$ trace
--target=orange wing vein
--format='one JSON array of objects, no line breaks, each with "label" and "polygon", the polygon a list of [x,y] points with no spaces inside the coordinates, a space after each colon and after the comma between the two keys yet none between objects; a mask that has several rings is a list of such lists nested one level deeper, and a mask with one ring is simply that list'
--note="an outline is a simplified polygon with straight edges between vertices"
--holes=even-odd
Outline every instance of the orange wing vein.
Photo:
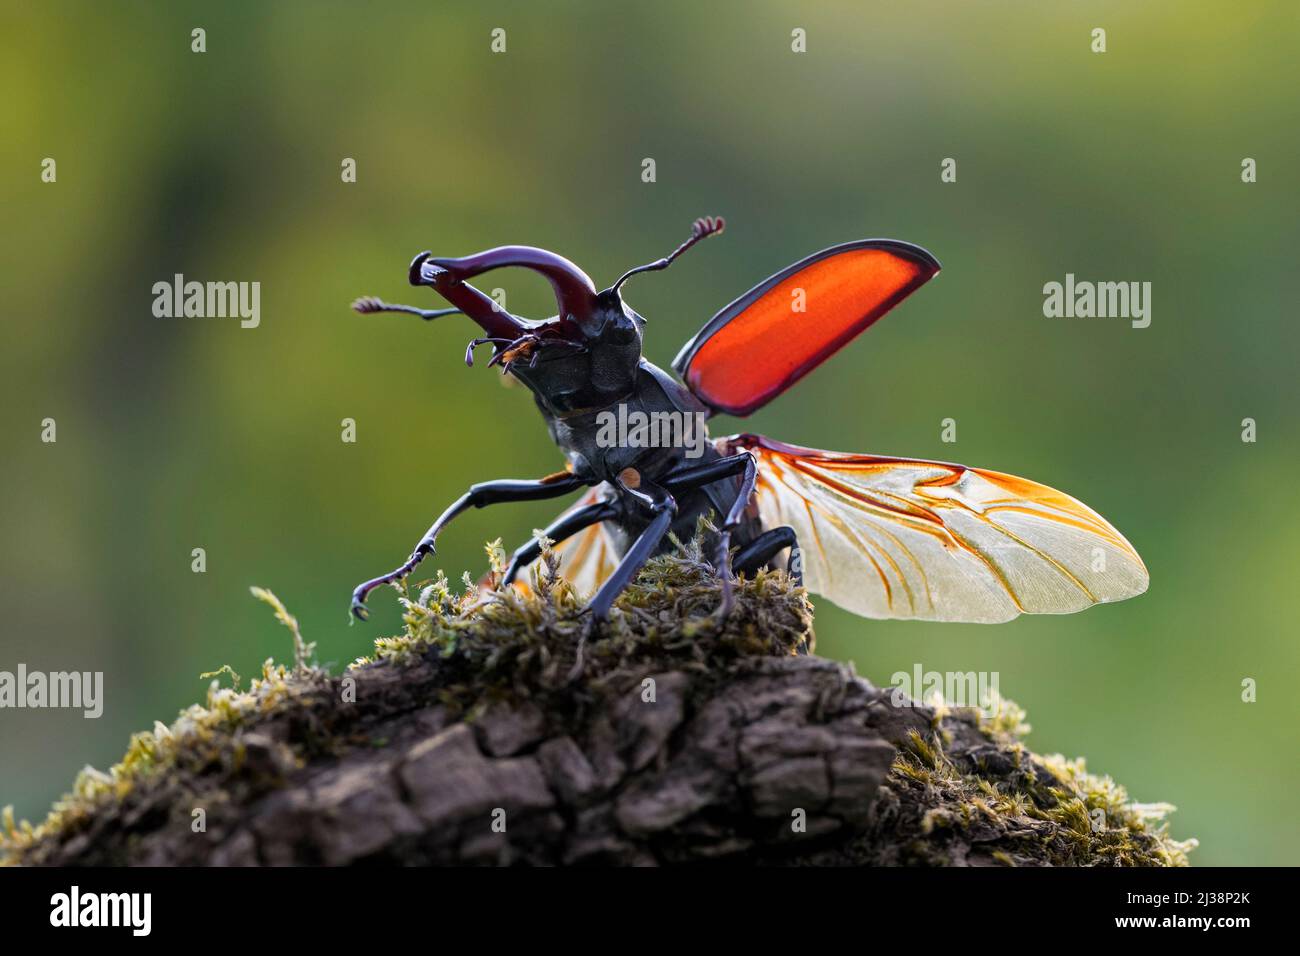
[{"label": "orange wing vein", "polygon": [[1070,613],[1098,603],[1122,600],[1146,591],[1149,575],[1139,555],[1124,537],[1100,515],[1072,497],[1041,484],[996,472],[937,462],[821,451],[790,446],[756,435],[740,435],[719,441],[724,448],[750,448],[760,461],[755,500],[764,527],[792,526],[803,550],[805,582],[809,589],[852,611],[868,617],[992,623],[1010,620],[1021,613]]}]

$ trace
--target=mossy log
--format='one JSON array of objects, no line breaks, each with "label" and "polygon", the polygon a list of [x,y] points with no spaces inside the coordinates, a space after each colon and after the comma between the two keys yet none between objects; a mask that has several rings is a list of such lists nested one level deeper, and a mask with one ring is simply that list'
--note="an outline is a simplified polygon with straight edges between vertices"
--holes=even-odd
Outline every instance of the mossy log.
[{"label": "mossy log", "polygon": [[378,652],[335,677],[312,665],[294,619],[276,602],[278,616],[293,630],[298,661],[293,668],[269,664],[249,690],[217,687],[170,726],[135,736],[125,760],[106,774],[87,770],[41,826],[7,824],[0,851],[12,863],[77,865],[478,864],[675,864],[717,860],[751,864],[922,865],[1178,865],[1194,841],[1174,842],[1159,819],[1167,806],[1130,804],[1122,788],[1058,757],[1037,757],[1018,740],[1023,714],[1006,702],[996,717],[904,701],[856,676],[850,667],[803,653],[812,640],[812,608],[781,571],[739,584],[735,613],[720,622],[715,581],[696,546],[651,562],[604,629],[588,634],[577,595],[552,573],[543,573],[527,592],[470,587],[455,596],[443,580],[404,597],[407,633],[376,642]]}]

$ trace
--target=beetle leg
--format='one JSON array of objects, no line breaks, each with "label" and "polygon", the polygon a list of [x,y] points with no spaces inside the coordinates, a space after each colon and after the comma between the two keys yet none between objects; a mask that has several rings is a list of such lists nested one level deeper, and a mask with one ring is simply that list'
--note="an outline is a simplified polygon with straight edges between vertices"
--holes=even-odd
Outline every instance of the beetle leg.
[{"label": "beetle leg", "polygon": [[[733,562],[733,571],[738,574],[753,575],[762,567],[769,564],[783,550],[788,547],[791,551],[785,569],[797,587],[803,587],[802,556],[794,529],[787,525],[767,530],[737,552]],[[798,654],[808,654],[810,649],[805,638],[796,649]]]},{"label": "beetle leg", "polygon": [[663,483],[670,491],[694,489],[723,478],[740,474],[740,488],[719,530],[717,550],[714,565],[720,579],[722,598],[718,613],[723,619],[731,612],[734,602],[729,555],[731,534],[739,525],[755,487],[757,472],[755,456],[747,450],[701,465],[693,465],[682,468],[667,477]]},{"label": "beetle leg", "polygon": [[408,560],[393,571],[359,585],[352,594],[351,612],[363,621],[366,616],[365,599],[376,587],[398,581],[408,576],[424,558],[436,552],[436,539],[441,530],[457,516],[467,510],[504,502],[539,500],[558,497],[590,484],[589,480],[569,472],[562,472],[539,480],[497,480],[474,485],[469,491],[444,511],[420,540]]},{"label": "beetle leg", "polygon": [[601,586],[588,606],[595,621],[603,621],[620,593],[624,590],[666,535],[678,510],[677,501],[667,490],[643,479],[635,490],[619,479],[618,483],[623,490],[649,509],[653,516],[650,523],[626,552],[616,569]]},{"label": "beetle leg", "polygon": [[[579,531],[596,523],[616,517],[621,511],[614,501],[599,501],[558,518],[544,529],[543,536],[556,543],[563,541]],[[537,559],[542,551],[539,538],[534,538],[515,551],[501,582],[501,586],[508,586],[513,582],[520,570]]]},{"label": "beetle leg", "polygon": [[[642,478],[634,489],[620,477],[616,481],[620,489],[649,509],[653,515],[652,520],[627,551],[611,575],[602,584],[585,610],[591,612],[590,630],[596,629],[606,620],[612,604],[633,579],[667,534],[678,511],[676,500],[667,490]],[[575,654],[575,662],[568,676],[570,680],[576,679],[582,670],[583,654],[589,631],[585,631],[579,640]]]},{"label": "beetle leg", "polygon": [[740,523],[747,505],[754,492],[757,474],[755,457],[747,451],[740,454],[743,459],[740,489],[719,532],[718,550],[715,566],[720,577],[722,599],[719,609],[719,616],[725,618],[730,614],[734,603],[730,562],[730,546],[731,534]]},{"label": "beetle leg", "polygon": [[787,547],[791,549],[790,557],[787,562],[787,571],[798,587],[803,585],[801,553],[794,530],[788,525],[767,530],[737,552],[732,563],[734,573],[751,576],[764,566],[770,564],[775,557]]}]

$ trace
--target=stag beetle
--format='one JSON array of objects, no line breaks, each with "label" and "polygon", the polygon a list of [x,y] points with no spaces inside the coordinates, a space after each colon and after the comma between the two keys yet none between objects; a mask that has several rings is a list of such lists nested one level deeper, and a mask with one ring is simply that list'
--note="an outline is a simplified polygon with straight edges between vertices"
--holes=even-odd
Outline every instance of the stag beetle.
[{"label": "stag beetle", "polygon": [[[1137,553],[1117,530],[1087,506],[1052,488],[1005,474],[948,463],[814,450],[747,433],[708,441],[704,418],[719,411],[745,417],[785,391],[939,272],[939,261],[918,245],[881,238],[832,246],[776,273],[717,313],[671,363],[680,380],[642,357],[645,319],[625,303],[621,290],[632,276],[665,269],[700,240],[723,232],[723,218],[696,219],[690,237],[667,256],[628,271],[602,292],[575,263],[539,247],[504,246],[462,258],[437,258],[423,251],[409,265],[409,283],[431,288],[453,307],[429,311],[366,296],[352,305],[359,312],[406,312],[428,320],[461,312],[486,332],[469,343],[464,359],[472,367],[477,346],[492,345],[490,362],[529,387],[553,439],[567,458],[566,470],[534,480],[499,480],[474,485],[437,518],[401,567],[356,587],[350,608],[361,619],[371,590],[404,578],[435,549],[438,535],[459,513],[503,502],[556,498],[586,488],[590,491],[542,532],[559,551],[561,572],[590,598],[592,620],[600,622],[648,558],[668,547],[670,533],[686,539],[709,511],[722,517],[710,542],[720,585],[719,615],[733,608],[733,576],[782,565],[797,582],[866,617],[985,622],[1006,621],[1020,613],[1061,613],[1136,595],[1147,588],[1147,571]],[[523,267],[548,278],[559,306],[556,316],[538,322],[514,316],[467,282],[474,277],[501,267]],[[597,440],[614,413],[689,422],[666,443]],[[501,584],[508,585],[542,553],[538,538],[516,549]]]}]

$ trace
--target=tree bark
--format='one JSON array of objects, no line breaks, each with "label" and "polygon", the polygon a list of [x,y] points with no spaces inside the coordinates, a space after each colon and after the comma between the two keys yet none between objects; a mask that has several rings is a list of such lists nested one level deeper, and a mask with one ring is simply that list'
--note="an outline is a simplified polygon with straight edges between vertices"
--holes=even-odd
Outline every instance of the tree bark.
[{"label": "tree bark", "polygon": [[[666,563],[629,603],[618,629],[588,650],[587,674],[569,677],[578,627],[564,589],[488,602],[427,591],[408,605],[408,634],[400,652],[333,677],[301,663],[292,671],[269,669],[250,692],[221,691],[130,751],[107,785],[81,786],[35,834],[9,835],[9,854],[16,863],[69,865],[630,864],[736,863],[846,865],[1183,864],[1188,848],[1149,823],[1152,807],[1132,804],[1111,781],[1087,776],[1078,765],[1032,755],[1005,725],[991,726],[971,710],[935,710],[873,686],[840,663],[794,652],[812,638],[805,596],[781,577],[746,582],[726,626],[709,635],[703,610],[717,606],[713,578],[691,566]],[[279,619],[292,628],[300,654],[306,650],[293,618],[276,602]]]},{"label": "tree bark", "polygon": [[[368,716],[351,727],[351,749],[298,765],[286,740],[326,725],[319,712],[339,693],[339,678],[302,696],[300,712],[236,732],[232,752],[243,755],[219,790],[179,775],[126,801],[73,838],[48,845],[34,862],[69,864],[213,865],[398,863],[407,864],[667,864],[717,860],[786,864],[975,864],[1051,862],[1052,825],[927,829],[922,821],[944,801],[927,787],[887,786],[893,764],[913,734],[931,737],[937,715],[927,706],[901,707],[842,664],[807,656],[738,660],[721,674],[674,669],[652,674],[654,701],[647,700],[649,684],[630,685],[573,732],[555,733],[535,702],[491,704],[470,719],[454,719],[445,704],[419,705],[419,689],[430,684],[429,663],[407,668],[374,664],[357,672],[356,698],[372,701]],[[1056,784],[1041,766],[1018,771],[1013,751],[991,742],[970,715],[940,719],[947,759],[1005,781],[1020,772]],[[204,810],[206,830],[194,833],[194,810]]]}]

